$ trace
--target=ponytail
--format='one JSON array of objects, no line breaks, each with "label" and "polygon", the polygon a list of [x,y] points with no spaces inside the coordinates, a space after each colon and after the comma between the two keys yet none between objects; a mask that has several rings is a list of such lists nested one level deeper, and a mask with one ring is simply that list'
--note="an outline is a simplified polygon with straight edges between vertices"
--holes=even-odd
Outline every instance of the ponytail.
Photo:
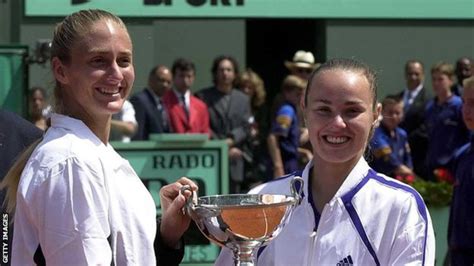
[{"label": "ponytail", "polygon": [[[16,196],[21,175],[26,164],[32,153],[42,140],[42,137],[34,142],[19,156],[17,160],[9,170],[3,180],[0,184],[0,189],[6,189],[6,195],[4,200],[3,205],[8,213],[13,217],[16,205]],[[10,220],[13,221],[13,219]]]}]

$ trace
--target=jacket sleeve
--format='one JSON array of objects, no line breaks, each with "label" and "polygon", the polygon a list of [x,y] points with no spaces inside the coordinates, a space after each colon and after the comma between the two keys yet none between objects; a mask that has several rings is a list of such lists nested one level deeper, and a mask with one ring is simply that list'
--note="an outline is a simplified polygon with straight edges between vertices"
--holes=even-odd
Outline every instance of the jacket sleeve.
[{"label": "jacket sleeve", "polygon": [[[388,265],[425,265],[430,266],[435,264],[435,242],[434,233],[430,216],[428,211],[425,205],[421,206],[418,205],[414,198],[412,198],[405,216],[405,224],[401,224],[399,232],[395,238],[390,259]],[[422,209],[420,213],[420,207],[425,209],[424,215]]]},{"label": "jacket sleeve", "polygon": [[163,265],[172,266],[179,265],[182,260],[184,256],[184,239],[181,237],[179,249],[174,249],[170,247],[163,243],[161,238],[160,229],[161,219],[157,219],[157,227],[155,240],[154,245],[155,254],[156,258],[157,265]]}]

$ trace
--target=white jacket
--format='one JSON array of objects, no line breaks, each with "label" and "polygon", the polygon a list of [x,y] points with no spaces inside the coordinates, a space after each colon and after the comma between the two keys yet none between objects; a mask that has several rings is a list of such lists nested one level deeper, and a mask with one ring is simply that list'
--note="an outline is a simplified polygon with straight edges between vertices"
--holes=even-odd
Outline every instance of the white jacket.
[{"label": "white jacket", "polygon": [[47,131],[42,141],[31,156],[22,174],[18,189],[12,252],[12,265],[35,265],[34,257],[39,258],[41,252],[44,257],[47,265],[122,265],[156,265],[153,245],[156,232],[156,209],[153,199],[128,162],[124,159],[109,145],[103,144],[82,121],[53,113],[51,127]]},{"label": "white jacket", "polygon": [[[282,231],[268,246],[259,249],[257,265],[345,265],[434,265],[435,251],[435,241],[430,215],[420,195],[412,188],[396,180],[377,173],[370,169],[366,161],[362,157],[329,203],[325,206],[320,216],[313,206],[308,174],[313,166],[311,161],[301,174],[305,182],[303,199],[300,206],[295,209],[288,224]],[[276,194],[285,194],[290,195],[290,182],[294,175],[289,175],[279,179],[256,187],[249,193]],[[224,248],[216,261],[216,265],[232,265],[232,255],[229,249]]]}]

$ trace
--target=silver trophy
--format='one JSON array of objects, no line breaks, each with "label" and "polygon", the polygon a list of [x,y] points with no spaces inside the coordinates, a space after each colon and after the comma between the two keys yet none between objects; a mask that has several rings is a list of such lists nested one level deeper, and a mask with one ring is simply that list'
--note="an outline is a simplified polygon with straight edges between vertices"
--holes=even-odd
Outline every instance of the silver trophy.
[{"label": "silver trophy", "polygon": [[[291,195],[253,194],[237,194],[206,196],[197,198],[193,195],[189,197],[184,208],[186,212],[195,222],[202,233],[211,241],[223,247],[230,248],[233,252],[233,257],[235,265],[247,266],[256,265],[256,259],[255,252],[261,247],[266,245],[279,234],[288,221],[291,214],[295,207],[300,204],[303,187],[303,179],[300,177],[295,177],[291,182]],[[186,190],[193,192],[189,186],[183,186],[182,193]]]}]

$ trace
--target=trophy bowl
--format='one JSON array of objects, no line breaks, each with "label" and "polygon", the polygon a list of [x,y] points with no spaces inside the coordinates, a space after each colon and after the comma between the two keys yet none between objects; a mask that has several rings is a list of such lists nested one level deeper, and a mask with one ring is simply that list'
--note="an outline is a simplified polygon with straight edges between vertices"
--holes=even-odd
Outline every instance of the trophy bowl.
[{"label": "trophy bowl", "polygon": [[[280,233],[288,221],[294,208],[300,203],[303,186],[303,179],[300,177],[295,177],[291,182],[291,195],[255,194],[237,194],[206,196],[197,198],[193,195],[189,197],[184,208],[185,212],[192,218],[202,233],[211,241],[220,246],[230,248],[233,253],[233,257],[235,265],[255,265],[255,253],[259,247],[266,245]],[[186,190],[193,192],[189,186],[183,186],[182,193]]]}]

